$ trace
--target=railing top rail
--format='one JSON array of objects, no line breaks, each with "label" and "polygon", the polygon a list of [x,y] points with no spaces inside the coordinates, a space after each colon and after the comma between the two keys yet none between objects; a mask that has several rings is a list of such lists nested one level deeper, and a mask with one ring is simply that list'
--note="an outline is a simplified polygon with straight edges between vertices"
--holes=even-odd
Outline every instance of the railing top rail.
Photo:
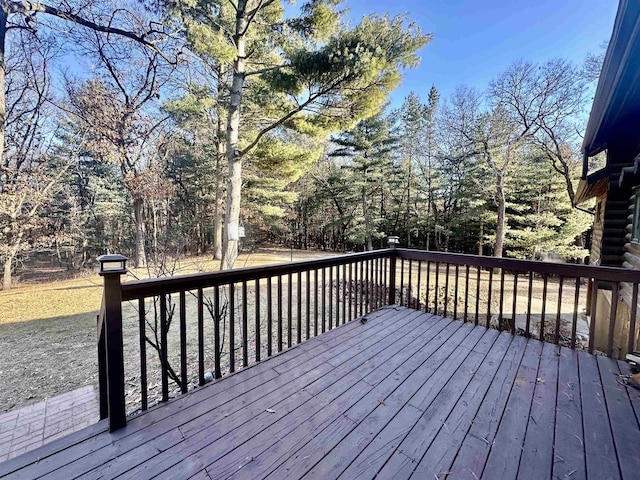
[{"label": "railing top rail", "polygon": [[405,249],[397,249],[398,258],[447,263],[456,265],[466,265],[490,268],[499,268],[511,271],[522,272],[530,272],[568,277],[576,277],[591,278],[601,281],[640,283],[640,271],[616,267],[609,267],[564,263],[515,259],[452,253],[425,251]]},{"label": "railing top rail", "polygon": [[271,277],[321,268],[341,265],[363,260],[387,257],[391,255],[392,249],[384,249],[337,256],[327,258],[301,261],[262,266],[258,266],[219,271],[131,281],[122,284],[122,300],[127,301],[152,296],[192,290]]}]

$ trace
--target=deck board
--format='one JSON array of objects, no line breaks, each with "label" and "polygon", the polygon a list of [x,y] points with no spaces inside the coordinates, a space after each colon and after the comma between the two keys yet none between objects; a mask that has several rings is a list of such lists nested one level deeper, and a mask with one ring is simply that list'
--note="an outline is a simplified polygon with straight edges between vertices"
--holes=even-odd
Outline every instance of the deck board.
[{"label": "deck board", "polygon": [[640,438],[638,419],[640,397],[618,381],[626,366],[616,361],[521,337],[399,307],[387,307],[368,315],[368,323],[351,322],[251,367],[131,418],[126,428],[110,434],[103,423],[58,440],[42,448],[0,464],[0,478],[193,478],[197,479],[220,478],[383,478],[634,478],[640,464],[636,451]]},{"label": "deck board", "polygon": [[586,478],[586,469],[584,449],[584,437],[578,364],[578,353],[562,346],[560,352],[558,378],[557,408],[555,430],[553,478],[571,478],[575,480],[580,480]]}]

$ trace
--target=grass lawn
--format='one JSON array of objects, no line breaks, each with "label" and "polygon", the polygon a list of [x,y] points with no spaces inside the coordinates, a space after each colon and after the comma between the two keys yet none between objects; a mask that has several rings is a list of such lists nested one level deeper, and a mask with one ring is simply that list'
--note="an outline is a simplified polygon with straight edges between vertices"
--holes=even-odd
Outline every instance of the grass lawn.
[{"label": "grass lawn", "polygon": [[[56,280],[61,275],[50,268],[42,268],[41,272],[35,271],[29,272],[29,283],[19,283],[17,287],[9,291],[0,291],[0,375],[4,379],[0,386],[0,413],[30,402],[41,400],[85,385],[97,383],[96,315],[100,307],[102,294],[102,280],[96,273],[89,273],[77,278]],[[240,255],[237,267],[257,266],[334,255],[326,252],[292,251],[285,249],[271,249]],[[176,267],[175,274],[183,274],[216,270],[219,263],[206,257],[192,257],[184,260]],[[123,279],[124,281],[152,276],[147,270],[138,269]],[[136,324],[125,325],[125,336],[137,336]]]}]

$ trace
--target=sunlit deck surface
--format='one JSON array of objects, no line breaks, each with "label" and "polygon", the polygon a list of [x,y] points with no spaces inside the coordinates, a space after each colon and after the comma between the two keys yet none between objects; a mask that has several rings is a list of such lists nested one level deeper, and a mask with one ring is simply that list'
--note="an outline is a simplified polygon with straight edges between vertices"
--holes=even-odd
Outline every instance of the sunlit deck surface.
[{"label": "sunlit deck surface", "polygon": [[103,422],[0,464],[0,474],[15,478],[209,478],[410,478],[529,479],[552,478],[637,478],[640,470],[640,392],[621,385],[618,376],[628,368],[621,362],[540,342],[399,307],[387,307],[368,315],[368,322],[355,321],[314,338],[279,355],[130,419],[126,428],[109,434]]}]

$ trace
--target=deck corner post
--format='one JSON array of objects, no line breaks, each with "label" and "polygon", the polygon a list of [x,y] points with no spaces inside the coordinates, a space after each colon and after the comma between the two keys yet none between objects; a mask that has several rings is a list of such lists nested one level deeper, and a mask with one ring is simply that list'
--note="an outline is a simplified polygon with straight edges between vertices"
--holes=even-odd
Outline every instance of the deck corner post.
[{"label": "deck corner post", "polygon": [[388,239],[388,243],[390,251],[389,276],[389,290],[388,305],[394,305],[396,300],[396,264],[397,252],[396,247],[399,242],[399,236],[390,236]]},{"label": "deck corner post", "polygon": [[[106,399],[108,407],[109,430],[113,431],[126,426],[123,344],[122,319],[122,306],[121,275],[126,273],[126,262],[127,258],[121,255],[103,255],[98,258],[100,265],[99,275],[104,279],[103,309],[104,315],[104,347],[106,354]],[[102,384],[100,388],[104,392]]]}]

